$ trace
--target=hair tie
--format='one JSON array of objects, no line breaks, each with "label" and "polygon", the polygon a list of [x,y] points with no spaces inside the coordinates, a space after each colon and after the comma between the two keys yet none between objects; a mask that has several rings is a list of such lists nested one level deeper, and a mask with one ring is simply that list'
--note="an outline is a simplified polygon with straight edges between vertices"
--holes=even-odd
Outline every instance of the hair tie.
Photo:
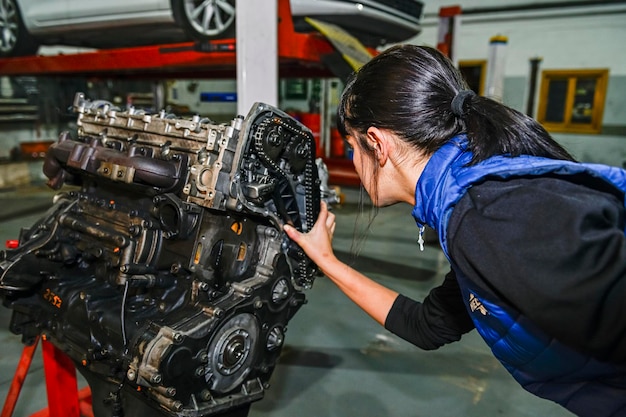
[{"label": "hair tie", "polygon": [[473,90],[462,90],[457,93],[453,99],[451,103],[451,109],[453,114],[461,119],[465,115],[464,106],[467,99],[472,97],[476,95]]}]

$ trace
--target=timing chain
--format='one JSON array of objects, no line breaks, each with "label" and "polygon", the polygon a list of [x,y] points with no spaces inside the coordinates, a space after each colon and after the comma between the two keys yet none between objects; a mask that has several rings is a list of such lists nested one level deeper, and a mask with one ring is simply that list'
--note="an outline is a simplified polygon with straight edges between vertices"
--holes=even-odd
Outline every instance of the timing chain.
[{"label": "timing chain", "polygon": [[[266,155],[263,149],[263,142],[266,131],[270,125],[278,125],[286,129],[296,135],[304,137],[309,146],[308,156],[304,171],[306,227],[309,232],[315,223],[314,216],[315,210],[314,201],[313,186],[319,187],[318,181],[315,181],[314,171],[315,163],[313,154],[310,150],[314,148],[310,137],[305,134],[305,132],[286,123],[279,117],[270,117],[259,124],[254,136],[254,144],[256,153],[262,161],[277,173],[281,175],[288,183],[288,175],[278,165],[278,164]],[[314,278],[314,272],[310,266],[310,262],[307,256],[303,256],[298,262],[295,281],[296,279],[297,284],[305,288],[311,288]]]}]

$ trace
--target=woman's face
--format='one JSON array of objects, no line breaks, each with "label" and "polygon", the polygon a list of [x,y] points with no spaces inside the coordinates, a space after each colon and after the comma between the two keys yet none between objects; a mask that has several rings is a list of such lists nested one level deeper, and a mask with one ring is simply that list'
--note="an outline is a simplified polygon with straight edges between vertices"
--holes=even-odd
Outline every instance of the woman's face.
[{"label": "woman's face", "polygon": [[428,159],[420,152],[409,148],[392,130],[370,127],[367,132],[367,137],[361,136],[357,133],[349,131],[346,140],[353,151],[353,164],[356,172],[375,206],[383,207],[395,204],[399,202],[406,202],[415,205],[415,185]]}]

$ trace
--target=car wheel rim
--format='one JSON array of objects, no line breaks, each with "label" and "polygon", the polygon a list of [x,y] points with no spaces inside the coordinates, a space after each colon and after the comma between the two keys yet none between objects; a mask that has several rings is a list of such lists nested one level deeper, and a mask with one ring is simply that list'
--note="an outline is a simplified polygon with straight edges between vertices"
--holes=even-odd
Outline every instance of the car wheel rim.
[{"label": "car wheel rim", "polygon": [[17,41],[18,25],[17,9],[15,3],[10,0],[2,0],[0,3],[0,51],[5,52],[9,52],[13,50]]},{"label": "car wheel rim", "polygon": [[235,8],[228,0],[185,0],[185,10],[188,21],[194,30],[198,33],[204,36],[213,36],[221,34],[230,27],[235,17]]}]

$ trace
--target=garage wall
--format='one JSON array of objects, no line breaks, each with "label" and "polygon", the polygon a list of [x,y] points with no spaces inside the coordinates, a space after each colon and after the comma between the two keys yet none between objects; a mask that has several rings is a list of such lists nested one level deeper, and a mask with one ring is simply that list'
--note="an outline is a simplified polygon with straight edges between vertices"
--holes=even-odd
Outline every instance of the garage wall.
[{"label": "garage wall", "polygon": [[[564,1],[560,0],[536,2],[511,0],[506,3],[494,0],[463,0],[452,3],[443,1],[427,1],[423,23],[423,32],[409,43],[436,46],[438,31],[438,12],[440,7],[458,3],[469,14],[461,16],[460,30],[456,35],[456,60],[487,59],[489,54],[489,39],[496,35],[505,35],[508,39],[503,98],[504,103],[520,111],[526,111],[530,65],[529,59],[537,57],[542,58],[539,70],[609,68],[609,84],[600,135],[573,135],[557,134],[553,136],[578,157],[583,160],[621,166],[626,160],[626,54],[621,52],[626,41],[626,2],[612,2]],[[530,6],[522,10],[494,13],[486,8],[491,7],[504,8],[516,6]],[[544,8],[532,10],[533,6],[546,4],[564,5],[556,9]],[[488,10],[481,14],[479,10]]]},{"label": "garage wall", "polygon": [[183,79],[174,81],[168,85],[167,94],[167,102],[171,104],[177,104],[183,106],[187,106],[192,114],[197,114],[210,118],[216,122],[228,122],[237,114],[237,106],[236,102],[237,92],[236,80],[232,79],[207,79],[187,80]]}]

